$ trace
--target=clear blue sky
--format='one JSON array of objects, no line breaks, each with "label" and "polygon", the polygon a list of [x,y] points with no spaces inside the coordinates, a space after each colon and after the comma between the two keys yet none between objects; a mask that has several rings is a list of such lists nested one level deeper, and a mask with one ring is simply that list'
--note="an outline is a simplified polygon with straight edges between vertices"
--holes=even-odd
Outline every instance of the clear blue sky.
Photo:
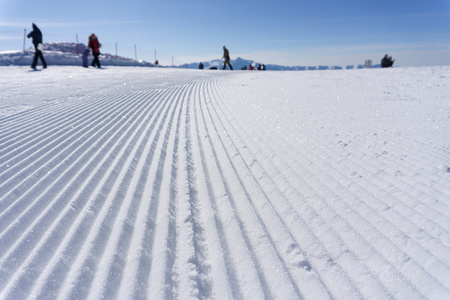
[{"label": "clear blue sky", "polygon": [[[138,58],[153,62],[155,56],[164,65],[176,64],[221,59],[222,47],[226,44],[233,60],[238,56],[268,64],[299,65],[305,66],[324,65],[347,65],[362,64],[367,58],[377,63],[386,52],[392,55],[400,66],[450,65],[450,0],[343,0],[339,1],[313,0],[233,0],[225,1],[203,0],[107,0],[88,0],[65,1],[43,0],[38,1],[10,0],[0,0],[0,51],[22,50],[24,29],[31,30],[31,22],[36,23],[43,33],[45,42],[75,42],[77,34],[80,42],[87,43],[88,36],[95,32],[103,46],[102,51],[115,54],[116,42],[119,55],[135,58],[135,44]],[[26,47],[31,47],[31,41],[27,38]]]}]

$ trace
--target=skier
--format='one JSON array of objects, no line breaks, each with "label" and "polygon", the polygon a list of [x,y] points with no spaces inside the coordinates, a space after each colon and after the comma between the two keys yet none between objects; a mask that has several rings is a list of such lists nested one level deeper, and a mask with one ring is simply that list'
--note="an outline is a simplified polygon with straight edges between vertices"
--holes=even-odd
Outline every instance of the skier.
[{"label": "skier", "polygon": [[222,58],[226,59],[225,60],[223,68],[223,70],[225,70],[227,63],[232,71],[233,70],[232,66],[230,62],[230,58],[228,49],[224,46],[223,47],[224,53]]},{"label": "skier", "polygon": [[92,62],[91,66],[94,67],[97,65],[99,69],[101,67],[99,59],[100,52],[99,47],[100,49],[101,45],[98,40],[95,34],[94,33],[89,37],[89,41],[88,48],[91,48],[93,52],[94,59]]},{"label": "skier", "polygon": [[39,28],[33,23],[32,25],[33,29],[34,30],[27,35],[28,38],[32,37],[32,43],[34,44],[35,48],[35,54],[31,67],[32,69],[36,69],[38,58],[40,58],[44,69],[48,67],[42,53],[42,43],[43,39],[42,38],[42,34]]},{"label": "skier", "polygon": [[202,62],[200,62],[199,65],[199,69],[204,69],[204,66]]}]

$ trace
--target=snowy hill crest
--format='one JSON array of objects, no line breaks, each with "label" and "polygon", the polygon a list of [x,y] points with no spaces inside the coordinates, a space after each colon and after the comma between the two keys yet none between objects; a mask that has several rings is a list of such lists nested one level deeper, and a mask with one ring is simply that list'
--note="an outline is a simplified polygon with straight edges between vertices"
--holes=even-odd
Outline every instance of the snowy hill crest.
[{"label": "snowy hill crest", "polygon": [[[86,45],[82,43],[79,44],[66,42],[49,42],[43,44],[44,48],[43,53],[48,65],[82,65],[82,54],[86,48]],[[13,51],[0,53],[0,66],[18,65],[23,66],[30,65],[35,53],[34,48],[30,48],[24,51]],[[103,66],[133,66],[154,67],[154,64],[144,61],[138,61],[128,58],[105,53],[101,53],[101,60]]]},{"label": "snowy hill crest", "polygon": [[[81,56],[86,47],[84,43],[58,42],[49,42],[44,44],[44,48],[43,52],[46,60],[49,65],[81,65]],[[239,57],[230,61],[235,70],[241,70],[244,66],[248,68],[251,64],[255,67],[261,64],[265,64],[267,70],[282,70],[287,71],[310,70],[328,70],[351,69],[359,69],[364,68],[364,65],[351,65],[343,67],[339,66],[286,66],[271,64],[263,62],[246,59]],[[34,48],[30,48],[24,51],[11,51],[0,53],[0,66],[18,65],[23,66],[30,65],[34,55]],[[136,61],[133,59],[114,55],[107,53],[102,53],[101,56],[102,65],[129,66],[139,66],[154,67],[154,64],[144,61]],[[204,68],[209,69],[213,68],[222,69],[223,65],[223,60],[218,59],[207,62],[203,62]],[[193,63],[185,64],[178,66],[174,66],[177,68],[198,69],[199,61]],[[374,68],[380,67],[375,65]]]}]

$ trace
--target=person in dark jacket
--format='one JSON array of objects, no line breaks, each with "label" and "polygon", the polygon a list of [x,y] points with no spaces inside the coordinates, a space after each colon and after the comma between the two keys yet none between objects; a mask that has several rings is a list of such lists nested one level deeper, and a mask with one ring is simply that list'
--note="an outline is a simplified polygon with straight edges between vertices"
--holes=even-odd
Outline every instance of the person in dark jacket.
[{"label": "person in dark jacket", "polygon": [[33,29],[27,36],[28,38],[32,38],[32,42],[35,48],[35,55],[32,63],[31,68],[36,69],[38,58],[40,58],[43,66],[43,68],[47,68],[47,65],[41,50],[43,41],[42,34],[39,28],[33,23],[32,25]]},{"label": "person in dark jacket", "polygon": [[83,53],[82,58],[83,63],[83,67],[88,68],[88,57],[90,53],[90,51],[88,47],[86,47]]},{"label": "person in dark jacket", "polygon": [[230,58],[228,49],[224,46],[223,47],[224,53],[222,58],[226,59],[225,60],[223,68],[223,70],[225,70],[227,63],[232,71],[233,70],[232,66],[230,62]]},{"label": "person in dark jacket", "polygon": [[94,33],[90,35],[89,39],[88,48],[91,48],[93,53],[94,59],[92,62],[91,66],[94,67],[97,65],[99,69],[100,68],[101,68],[100,62],[99,60],[100,50],[101,45],[98,40],[98,39]]}]

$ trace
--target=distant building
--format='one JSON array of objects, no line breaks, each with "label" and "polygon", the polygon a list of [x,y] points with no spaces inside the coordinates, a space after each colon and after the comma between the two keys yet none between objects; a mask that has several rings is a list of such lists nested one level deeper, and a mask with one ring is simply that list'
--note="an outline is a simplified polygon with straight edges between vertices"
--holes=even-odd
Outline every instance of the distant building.
[{"label": "distant building", "polygon": [[372,66],[372,61],[370,60],[366,60],[365,63],[365,68],[371,68]]}]

